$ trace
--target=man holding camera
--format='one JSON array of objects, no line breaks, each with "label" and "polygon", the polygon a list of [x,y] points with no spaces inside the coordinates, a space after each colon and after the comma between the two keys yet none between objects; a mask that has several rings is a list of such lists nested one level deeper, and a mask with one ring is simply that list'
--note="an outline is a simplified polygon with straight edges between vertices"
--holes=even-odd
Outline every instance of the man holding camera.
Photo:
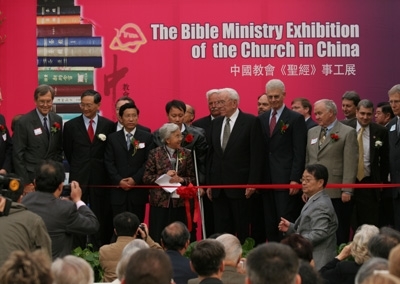
[{"label": "man holding camera", "polygon": [[13,178],[6,176],[1,176],[0,184],[2,187],[0,197],[0,242],[0,268],[8,258],[11,252],[16,250],[33,251],[39,249],[43,249],[51,257],[51,241],[44,223],[41,217],[27,210],[25,206],[19,203],[19,201],[24,189],[23,185],[19,182],[19,188],[15,190],[11,190],[9,185]]},{"label": "man holding camera", "polygon": [[121,258],[122,252],[126,245],[133,240],[137,238],[142,239],[148,244],[150,248],[162,249],[160,245],[152,240],[148,233],[147,225],[143,223],[140,223],[139,218],[134,214],[130,212],[123,212],[116,215],[113,220],[115,234],[118,236],[116,242],[100,247],[99,254],[99,258],[100,264],[104,271],[103,282],[112,282],[117,278],[116,271],[117,265]]},{"label": "man holding camera", "polygon": [[36,177],[34,181],[35,191],[26,195],[21,202],[31,211],[42,217],[46,226],[52,242],[52,253],[53,259],[67,255],[71,253],[72,247],[73,234],[93,234],[97,232],[99,225],[97,218],[81,199],[82,192],[77,181],[71,181],[71,192],[69,198],[60,198],[63,188],[63,182],[65,178],[64,168],[62,164],[51,160],[46,160],[38,168],[36,172]]}]

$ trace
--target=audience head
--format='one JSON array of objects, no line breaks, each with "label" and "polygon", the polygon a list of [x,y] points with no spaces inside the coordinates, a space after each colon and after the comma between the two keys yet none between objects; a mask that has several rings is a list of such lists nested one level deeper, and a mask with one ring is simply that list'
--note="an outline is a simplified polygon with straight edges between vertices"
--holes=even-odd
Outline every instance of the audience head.
[{"label": "audience head", "polygon": [[267,96],[270,106],[273,110],[277,110],[281,108],[283,105],[286,94],[285,87],[284,83],[281,80],[277,79],[272,79],[266,83],[266,92]]},{"label": "audience head", "polygon": [[375,122],[381,125],[386,126],[386,125],[394,116],[392,109],[390,106],[391,105],[387,102],[380,102],[379,104],[378,102],[375,112]]},{"label": "audience head", "polygon": [[337,109],[336,105],[333,100],[326,99],[322,99],[314,103],[314,112],[316,121],[320,126],[325,127],[326,127],[333,123],[337,118]]},{"label": "audience head", "polygon": [[400,116],[400,84],[398,84],[394,86],[388,91],[389,98],[389,102],[393,112],[395,116]]},{"label": "audience head", "polygon": [[383,258],[388,259],[391,249],[400,243],[400,232],[396,231],[396,230],[389,227],[382,227],[379,234],[376,235],[371,238],[368,244],[368,248],[369,252],[372,257],[379,257]]},{"label": "audience head", "polygon": [[36,170],[36,174],[34,182],[35,184],[35,190],[43,192],[53,193],[57,190],[61,191],[65,177],[65,172],[63,164],[52,160],[47,160],[38,165]]},{"label": "audience head", "polygon": [[292,110],[297,112],[301,114],[306,118],[310,117],[312,112],[312,106],[309,100],[305,98],[296,98],[292,101],[291,106]]},{"label": "audience head", "polygon": [[40,250],[38,250],[33,252],[17,251],[12,252],[4,263],[0,268],[0,283],[5,284],[13,284],[17,283],[32,284],[49,284],[53,283],[53,278],[50,271],[51,261],[46,253]]},{"label": "audience head", "polygon": [[117,279],[121,280],[125,277],[126,269],[126,268],[131,256],[138,251],[142,249],[146,249],[150,247],[149,246],[144,240],[140,239],[135,239],[131,241],[130,241],[124,248],[122,252],[121,258],[118,263],[116,269]]},{"label": "audience head", "polygon": [[185,249],[186,249],[190,242],[190,234],[185,224],[181,222],[177,221],[172,223],[164,228],[161,234],[161,243],[164,248],[164,249],[169,250],[181,251]]},{"label": "audience head", "polygon": [[272,242],[260,245],[249,252],[246,262],[246,272],[247,270],[246,284],[262,284],[266,283],[275,284],[275,283],[286,284],[300,283],[301,280],[298,274],[299,260],[295,252],[289,246],[278,243]]},{"label": "audience head", "polygon": [[223,234],[216,238],[216,240],[222,243],[224,247],[225,253],[226,255],[224,261],[225,265],[230,266],[236,267],[241,258],[242,254],[242,248],[241,244],[239,240],[236,236],[229,234]]},{"label": "audience head", "polygon": [[191,254],[190,261],[192,269],[201,277],[209,277],[217,274],[219,275],[223,272],[224,268],[223,261],[225,257],[225,252],[224,247],[219,241],[212,239],[207,239],[197,242]]},{"label": "audience head", "polygon": [[183,101],[177,100],[168,101],[165,107],[167,118],[170,123],[174,123],[181,129],[184,121],[184,117],[186,110],[186,105]]},{"label": "audience head", "polygon": [[173,283],[172,276],[173,278],[173,270],[172,265],[170,259],[166,253],[160,250],[154,249],[143,249],[138,251],[131,256],[126,268],[126,273],[125,277],[122,281],[122,284],[168,284]]},{"label": "audience head", "polygon": [[83,259],[79,257],[71,255],[68,255],[62,258],[58,258],[52,263],[51,269],[54,279],[53,284],[88,284],[94,282],[94,273],[92,267]]},{"label": "audience head", "polygon": [[316,284],[323,283],[323,282],[319,274],[312,265],[308,261],[301,259],[300,261],[299,270],[299,274],[301,279],[301,283],[306,284]]},{"label": "audience head", "polygon": [[389,272],[393,275],[400,278],[400,244],[398,245],[392,249],[389,255]]},{"label": "audience head", "polygon": [[206,98],[207,98],[210,115],[213,117],[217,117],[220,116],[220,111],[217,105],[218,97],[218,89],[211,89],[213,90],[209,90],[206,94]]},{"label": "audience head", "polygon": [[372,225],[364,224],[358,228],[354,236],[351,246],[351,254],[354,258],[356,263],[358,264],[362,264],[370,258],[370,255],[368,249],[368,244],[371,238],[374,236],[379,234],[379,230],[376,226]]},{"label": "audience head", "polygon": [[97,114],[101,105],[101,98],[102,100],[101,94],[94,90],[87,90],[82,93],[80,107],[83,115],[89,119],[93,119]]},{"label": "audience head", "polygon": [[364,280],[370,276],[376,273],[381,271],[384,273],[388,273],[389,265],[388,260],[380,257],[372,257],[363,264],[357,272],[356,277],[354,281],[355,284],[359,284],[364,283]]},{"label": "audience head", "polygon": [[311,263],[313,259],[313,246],[311,242],[300,234],[292,234],[286,237],[287,238],[282,239],[280,243],[287,245],[292,248],[300,259],[307,261]]},{"label": "audience head", "polygon": [[262,93],[258,98],[258,115],[260,115],[266,112],[270,109],[270,105],[266,93]]},{"label": "audience head", "polygon": [[355,278],[355,284],[361,284],[366,278],[375,273],[375,271],[388,271],[388,260],[383,258],[377,257],[372,257],[361,266],[358,271]]},{"label": "audience head", "polygon": [[138,217],[134,214],[130,212],[124,212],[117,214],[113,219],[113,223],[115,232],[117,236],[129,236],[131,237],[136,236],[138,228],[140,224]]},{"label": "audience head", "polygon": [[356,115],[356,110],[357,106],[360,101],[360,98],[357,92],[353,91],[347,91],[343,94],[342,99],[342,109],[344,116],[345,114],[346,119],[350,119],[355,117]]},{"label": "audience head", "polygon": [[366,278],[361,284],[377,284],[375,283],[384,284],[400,284],[400,279],[397,277],[388,273],[383,271],[379,271],[379,272],[373,274]]},{"label": "audience head", "polygon": [[240,101],[239,95],[236,90],[235,90],[231,88],[223,88],[218,91],[218,98],[217,105],[220,111],[220,115],[224,116],[229,117],[233,115],[237,109]]}]

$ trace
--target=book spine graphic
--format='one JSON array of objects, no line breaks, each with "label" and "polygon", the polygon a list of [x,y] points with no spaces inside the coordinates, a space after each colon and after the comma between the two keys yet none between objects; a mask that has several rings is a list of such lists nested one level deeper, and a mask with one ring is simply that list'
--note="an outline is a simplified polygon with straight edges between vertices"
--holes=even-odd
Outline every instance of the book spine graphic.
[{"label": "book spine graphic", "polygon": [[40,47],[58,47],[79,46],[101,46],[101,37],[43,37],[41,38],[37,38],[37,46]]}]

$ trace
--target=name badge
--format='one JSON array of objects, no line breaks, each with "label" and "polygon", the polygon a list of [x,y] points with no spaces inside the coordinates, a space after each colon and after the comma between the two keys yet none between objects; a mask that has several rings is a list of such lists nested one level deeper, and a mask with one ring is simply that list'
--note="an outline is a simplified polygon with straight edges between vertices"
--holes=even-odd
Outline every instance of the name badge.
[{"label": "name badge", "polygon": [[311,145],[315,144],[316,142],[317,144],[318,138],[313,138],[315,139],[311,139]]},{"label": "name badge", "polygon": [[42,134],[42,129],[40,128],[36,128],[35,130],[34,128],[34,133],[36,136]]}]

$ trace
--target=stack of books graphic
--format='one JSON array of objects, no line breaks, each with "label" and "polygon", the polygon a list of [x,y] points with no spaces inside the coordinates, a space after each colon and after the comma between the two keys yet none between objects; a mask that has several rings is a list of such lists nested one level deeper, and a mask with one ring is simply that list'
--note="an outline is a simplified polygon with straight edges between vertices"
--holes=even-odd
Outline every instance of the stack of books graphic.
[{"label": "stack of books graphic", "polygon": [[53,105],[54,111],[58,113],[66,120],[70,119],[81,113],[79,105],[80,101],[80,95],[86,90],[94,88],[94,68],[102,68],[102,42],[101,37],[93,36],[93,29],[91,24],[82,23],[81,18],[81,6],[74,6],[74,0],[37,0],[37,50],[38,80],[39,84],[46,84],[50,85],[55,89],[56,93]]}]

